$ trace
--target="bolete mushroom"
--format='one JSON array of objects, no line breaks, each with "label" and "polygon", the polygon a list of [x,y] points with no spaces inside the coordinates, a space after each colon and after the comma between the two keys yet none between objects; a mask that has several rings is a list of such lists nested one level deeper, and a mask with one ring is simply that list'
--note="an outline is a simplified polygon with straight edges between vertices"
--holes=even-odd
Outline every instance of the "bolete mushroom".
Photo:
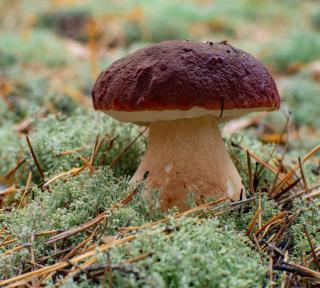
[{"label": "bolete mushroom", "polygon": [[163,42],[143,48],[115,62],[97,78],[92,94],[95,109],[103,111],[118,120],[149,126],[148,147],[141,163],[131,181],[135,183],[142,180],[146,172],[149,172],[146,182],[148,195],[154,190],[159,190],[162,211],[175,206],[180,210],[188,209],[189,194],[193,195],[195,201],[211,198],[218,198],[226,196],[233,200],[239,200],[243,187],[242,181],[224,146],[218,125],[222,121],[241,116],[249,112],[278,109],[280,102],[279,95],[274,80],[264,66],[249,54],[233,47],[225,42],[215,44],[211,42],[203,43],[191,41],[174,40]]}]

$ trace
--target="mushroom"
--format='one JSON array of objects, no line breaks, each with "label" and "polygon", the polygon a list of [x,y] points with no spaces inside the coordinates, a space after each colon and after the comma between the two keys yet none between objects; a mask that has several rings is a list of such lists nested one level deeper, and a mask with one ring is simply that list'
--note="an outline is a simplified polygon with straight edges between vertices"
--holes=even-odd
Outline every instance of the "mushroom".
[{"label": "mushroom", "polygon": [[175,206],[181,211],[188,209],[191,194],[197,204],[204,199],[227,197],[233,200],[239,200],[244,189],[240,176],[226,150],[218,127],[218,123],[252,112],[278,109],[280,104],[279,95],[274,81],[265,67],[249,54],[233,47],[225,42],[215,44],[211,42],[203,43],[191,41],[174,40],[161,42],[141,49],[115,62],[99,76],[93,88],[92,96],[95,109],[100,110],[121,121],[149,126],[148,146],[141,163],[131,180],[133,184],[144,179],[147,171],[146,192],[151,200],[151,194],[155,189],[160,192],[161,209],[165,210]]}]

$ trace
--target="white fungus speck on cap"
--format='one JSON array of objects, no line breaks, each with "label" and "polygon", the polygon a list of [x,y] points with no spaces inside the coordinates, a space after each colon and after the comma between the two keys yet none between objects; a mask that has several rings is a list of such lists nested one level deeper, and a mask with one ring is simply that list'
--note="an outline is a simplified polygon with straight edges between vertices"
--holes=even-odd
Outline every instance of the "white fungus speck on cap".
[{"label": "white fungus speck on cap", "polygon": [[166,165],[164,169],[167,174],[169,174],[173,167],[171,163],[170,163]]}]

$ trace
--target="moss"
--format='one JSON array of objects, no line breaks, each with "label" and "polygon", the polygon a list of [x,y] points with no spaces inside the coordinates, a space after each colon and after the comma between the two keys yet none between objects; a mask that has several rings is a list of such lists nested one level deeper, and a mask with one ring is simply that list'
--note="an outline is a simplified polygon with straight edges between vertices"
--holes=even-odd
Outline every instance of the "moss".
[{"label": "moss", "polygon": [[[256,212],[259,207],[259,200],[258,198],[248,205],[224,216],[220,218],[224,223],[228,223],[230,221],[230,217],[234,221],[236,229],[241,232],[242,231],[247,231],[248,227],[254,216]],[[263,224],[272,218],[272,217],[280,212],[280,210],[277,205],[273,200],[270,200],[267,194],[263,193],[261,196],[261,220]],[[256,225],[253,231],[256,231],[258,226]]]},{"label": "moss", "polygon": [[[52,230],[62,230],[69,229],[84,223],[94,218],[97,214],[107,210],[127,196],[130,190],[126,178],[115,177],[109,168],[96,171],[91,177],[87,171],[76,177],[59,180],[55,184],[51,185],[49,190],[41,191],[34,184],[29,195],[28,205],[22,209],[14,209],[8,214],[0,214],[0,223],[8,228],[13,238],[18,238],[18,242],[13,245],[26,243],[30,242],[32,233],[41,231]],[[156,213],[151,215],[146,203],[138,195],[130,204],[110,214],[106,223],[102,225],[99,233],[105,233],[108,235],[113,235],[119,227],[127,225],[140,225],[148,221],[157,220],[161,215]],[[44,244],[46,237],[37,237],[34,246],[34,252],[36,257],[41,257],[41,255],[51,255],[54,251],[52,247]],[[12,274],[25,254],[25,249],[11,257],[11,268],[5,265],[0,270],[0,279],[6,274]],[[61,249],[76,245],[85,238],[85,234],[81,233],[60,244],[59,242],[57,247]],[[4,257],[1,261],[8,258]]]},{"label": "moss", "polygon": [[4,81],[8,83],[11,91],[7,95],[6,100],[7,104],[3,103],[3,105],[0,109],[0,124],[2,118],[10,120],[13,122],[18,122],[28,117],[35,118],[38,113],[45,115],[48,111],[58,111],[63,114],[70,115],[76,110],[79,105],[70,97],[62,93],[60,88],[50,84],[51,78],[47,76],[40,76],[36,74],[32,74],[24,75],[28,72],[23,69],[19,69],[16,71],[12,71],[6,77]]},{"label": "moss", "polygon": [[[36,30],[24,35],[15,33],[2,33],[0,45],[0,54],[2,54],[0,62],[0,66],[7,66],[15,64],[27,63],[30,64],[35,62],[50,66],[57,66],[66,64],[68,61],[68,54],[58,38],[54,37],[53,35],[41,30]],[[10,50],[6,48],[10,46]]]},{"label": "moss", "polygon": [[311,19],[311,24],[318,30],[320,30],[320,8],[318,7],[312,12]]},{"label": "moss", "polygon": [[[298,75],[288,81],[284,86],[283,92],[284,98],[287,103],[292,110],[293,117],[295,121],[298,125],[309,125],[320,129],[320,109],[313,109],[320,106],[320,85],[311,80],[308,76],[304,75]],[[320,44],[319,47],[320,50]],[[312,105],[309,104],[312,103]]]},{"label": "moss", "polygon": [[37,26],[43,28],[52,29],[60,35],[65,37],[69,37],[79,41],[89,40],[86,31],[86,25],[89,23],[90,15],[87,10],[81,7],[73,7],[75,8],[61,9],[52,11],[47,11],[40,14],[37,20]]},{"label": "moss", "polygon": [[296,200],[294,204],[294,208],[296,211],[301,210],[301,213],[297,220],[296,224],[291,228],[294,239],[295,244],[294,249],[294,255],[297,261],[301,261],[302,257],[306,255],[310,255],[311,251],[310,245],[304,230],[304,225],[305,225],[312,241],[316,248],[320,241],[320,237],[319,233],[320,221],[319,209],[320,201],[316,199],[312,201],[304,200]]},{"label": "moss", "polygon": [[319,58],[320,54],[320,36],[316,33],[309,31],[304,31],[294,30],[296,31],[289,32],[286,37],[280,40],[275,44],[273,39],[269,48],[271,52],[265,57],[265,61],[269,63],[279,71],[282,72],[287,72],[291,69],[293,65],[301,63],[308,63]]},{"label": "moss", "polygon": [[[249,179],[248,177],[248,173],[247,154],[246,150],[248,149],[263,160],[267,160],[269,156],[273,151],[273,144],[268,144],[266,145],[261,142],[255,137],[249,136],[250,132],[246,131],[246,132],[235,133],[228,139],[226,139],[226,147],[228,150],[235,165],[239,172],[243,182],[246,188],[248,188]],[[257,182],[253,184],[255,187],[266,188],[273,182],[274,176],[270,171],[264,168],[256,161],[251,157],[251,166],[253,173],[253,175],[261,169],[260,175],[256,178]]]},{"label": "moss", "polygon": [[[29,137],[40,164],[48,179],[60,172],[65,172],[75,167],[78,167],[84,163],[78,157],[83,156],[89,159],[97,136],[104,137],[112,138],[118,136],[120,140],[115,141],[110,151],[107,155],[105,163],[108,164],[121,153],[134,137],[138,135],[138,128],[128,124],[122,124],[101,113],[86,112],[80,109],[71,116],[61,115],[55,116],[51,115],[47,118],[39,119],[34,122],[33,130]],[[123,157],[114,168],[116,175],[127,175],[133,173],[137,166],[140,157],[146,144],[142,136],[139,140]],[[31,166],[35,176],[34,180],[39,179],[38,172],[24,140],[19,146],[19,141],[13,141],[14,145],[4,150],[3,161],[7,160],[8,162],[2,162],[7,168],[9,163],[14,162],[18,155],[26,158]],[[109,144],[109,141],[101,147],[95,164],[99,164],[102,159]],[[6,129],[0,130],[4,133],[12,134],[9,139],[2,139],[9,142],[12,138],[16,139],[12,131],[14,127],[10,126]],[[67,151],[71,151],[80,148],[85,148],[82,150],[69,155],[60,157],[59,154]]]},{"label": "moss", "polygon": [[[98,211],[104,211],[108,208],[127,195],[128,185],[125,178],[117,178],[112,175],[112,171],[108,168],[96,171],[91,177],[89,173],[85,172],[79,176],[57,181],[57,183],[50,186],[50,190],[46,191],[40,191],[34,185],[32,194],[36,201],[31,201],[25,209],[13,211],[9,218],[6,217],[7,224],[16,236],[20,235],[20,238],[26,231],[26,237],[30,237],[32,231],[38,231],[46,229],[67,229],[85,222],[95,217]],[[140,221],[132,217],[135,224],[141,224],[141,217]],[[125,211],[130,208],[124,208],[124,215],[130,214]],[[39,207],[40,203],[43,209],[42,212]],[[110,220],[108,225],[114,226]],[[131,210],[133,216],[135,213]]]},{"label": "moss", "polygon": [[11,111],[10,111],[8,106],[10,106],[4,100],[0,98],[0,125],[6,124],[7,120],[10,124],[10,122],[14,121],[15,117],[15,114]]},{"label": "moss", "polygon": [[[16,177],[13,182],[1,180],[0,191],[15,183],[19,191],[8,200],[1,201],[0,226],[5,226],[18,242],[0,248],[0,253],[29,242],[33,232],[54,229],[69,229],[92,219],[128,194],[128,179],[135,170],[145,149],[146,141],[142,136],[112,170],[108,166],[141,131],[139,127],[118,122],[101,113],[89,111],[67,96],[73,92],[89,96],[93,80],[91,59],[79,60],[66,49],[67,41],[59,36],[85,41],[79,44],[91,54],[85,25],[91,16],[97,23],[97,59],[99,69],[103,69],[115,59],[149,42],[175,38],[210,39],[214,41],[227,40],[239,47],[250,47],[256,52],[261,42],[267,53],[264,60],[278,71],[286,72],[320,57],[319,35],[312,30],[317,28],[317,11],[311,1],[286,0],[269,3],[257,0],[227,1],[223,0],[209,1],[180,0],[162,1],[110,0],[106,6],[97,0],[84,1],[70,5],[69,1],[0,1],[0,34],[0,78],[11,90],[5,101],[0,96],[0,177],[16,166],[17,159],[27,159],[21,181]],[[110,251],[112,263],[125,268],[122,272],[116,269],[112,272],[114,287],[264,287],[268,286],[267,267],[262,265],[254,248],[244,234],[258,206],[258,201],[253,201],[237,210],[220,216],[219,220],[199,220],[193,218],[176,221],[138,234],[142,238]],[[298,156],[302,157],[320,141],[317,132],[320,116],[318,112],[319,86],[305,71],[297,75],[286,75],[283,87],[283,104],[293,111],[295,134],[301,138],[299,144],[290,142],[287,158],[291,162],[296,161]],[[141,191],[128,205],[112,212],[107,221],[102,221],[92,242],[99,245],[103,235],[119,236],[119,227],[144,224],[168,216],[176,211],[160,214],[156,195],[154,214],[141,197]],[[95,163],[96,170],[91,176],[87,170],[75,177],[65,177],[52,183],[49,190],[38,189],[40,178],[23,135],[15,131],[15,125],[27,118],[33,120],[29,134],[33,147],[48,180],[59,173],[81,165],[80,155],[89,159],[97,136],[107,139],[99,151]],[[319,201],[312,202],[295,201],[293,211],[304,210],[289,232],[294,236],[293,247],[289,246],[290,259],[300,262],[302,255],[310,255],[310,248],[302,229],[305,223],[315,245],[319,244]],[[274,146],[258,140],[256,127],[250,127],[224,141],[239,170],[245,185],[248,189],[248,177],[246,153],[239,146],[249,149],[263,159],[267,159]],[[30,270],[30,248],[27,247],[9,256],[0,255],[0,279],[8,278]],[[274,179],[274,175],[265,170],[259,178],[259,189],[262,193],[263,224],[280,211],[265,193]],[[57,262],[52,245],[44,244],[49,235],[35,238],[33,249],[37,260],[49,256],[42,264],[49,265]],[[101,279],[93,281],[82,274],[64,281],[64,287],[102,287]],[[317,154],[304,165],[304,172],[310,187],[319,184]],[[20,202],[29,168],[33,171],[33,180],[24,208],[19,209],[10,203]],[[57,242],[57,249],[74,247],[91,233],[94,229],[75,235],[64,241]],[[286,118],[269,114],[269,118],[258,125],[269,125],[277,133],[281,132]],[[129,265],[122,262],[150,251],[150,256],[136,263]],[[46,285],[54,286],[58,278],[65,276],[61,270]],[[277,29],[280,40],[265,44]],[[110,139],[119,136],[103,161]],[[61,157],[57,154],[79,148],[83,150]],[[108,255],[101,252],[98,263],[106,264]],[[301,17],[301,11],[312,11],[312,19]],[[279,145],[273,159],[277,157],[283,147]],[[301,27],[290,33],[292,24]],[[256,163],[252,158],[252,170],[256,171]],[[47,110],[38,118],[38,111]],[[0,235],[2,242],[7,232]],[[24,169],[20,168],[17,175]]]},{"label": "moss", "polygon": [[0,178],[11,169],[16,165],[16,160],[23,154],[21,146],[20,139],[14,132],[14,127],[12,123],[8,122],[5,122],[7,123],[1,125],[0,128]]},{"label": "moss", "polygon": [[[264,282],[264,276],[266,269],[260,262],[258,255],[250,249],[250,245],[244,236],[236,232],[231,225],[223,225],[217,220],[208,220],[199,224],[195,218],[171,222],[154,230],[144,232],[139,239],[128,244],[111,250],[110,257],[113,263],[119,263],[145,253],[152,253],[151,256],[132,265],[123,265],[136,273],[130,273],[113,272],[113,286],[118,287],[261,287]],[[174,233],[167,235],[158,233],[166,229]],[[106,263],[106,255],[100,255],[100,263]],[[62,287],[71,287],[76,284],[69,281]]]}]

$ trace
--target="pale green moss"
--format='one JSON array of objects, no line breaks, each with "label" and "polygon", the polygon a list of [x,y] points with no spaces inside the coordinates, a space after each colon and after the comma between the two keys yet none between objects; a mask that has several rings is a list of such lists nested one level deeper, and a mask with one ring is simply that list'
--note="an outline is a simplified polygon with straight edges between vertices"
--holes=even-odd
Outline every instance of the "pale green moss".
[{"label": "pale green moss", "polygon": [[30,64],[34,62],[42,63],[42,64],[50,66],[57,66],[66,64],[69,60],[70,56],[65,49],[58,38],[53,35],[42,30],[37,30],[22,34],[14,33],[10,32],[6,33],[1,33],[0,52],[0,66],[10,66],[16,64],[26,63]]},{"label": "pale green moss", "polygon": [[[306,26],[299,11],[307,11],[309,1],[285,0],[271,4],[256,0],[202,2],[190,0],[154,1],[142,0],[110,1],[104,6],[98,0],[86,1],[69,7],[49,4],[45,1],[20,0],[11,5],[11,1],[0,1],[0,17],[5,18],[0,24],[0,78],[13,89],[7,97],[13,108],[8,110],[5,103],[0,98],[0,177],[15,167],[17,158],[26,159],[25,170],[18,192],[12,198],[20,201],[29,169],[34,172],[27,207],[20,209],[11,207],[9,200],[0,215],[0,226],[5,225],[14,238],[18,238],[17,243],[0,248],[0,253],[17,245],[30,242],[32,232],[54,229],[68,229],[90,220],[116,203],[128,194],[128,179],[135,170],[145,149],[146,141],[142,136],[111,171],[108,166],[139,133],[141,128],[128,124],[122,124],[101,113],[80,109],[78,104],[62,92],[65,84],[88,96],[94,80],[91,61],[76,59],[67,49],[68,42],[52,32],[60,25],[61,17],[96,17],[98,26],[98,66],[101,71],[115,59],[149,42],[178,38],[208,39],[216,42],[225,39],[240,48],[250,47],[254,52],[258,50],[259,43],[273,36],[266,29],[271,22],[276,30],[279,22],[285,32],[279,30],[279,40],[263,44],[265,60],[279,71],[285,72],[298,62],[308,63],[319,57],[319,36]],[[141,239],[110,251],[112,264],[118,264],[142,253],[153,253],[150,257],[127,267],[137,272],[138,278],[132,273],[113,272],[114,287],[265,287],[269,284],[266,275],[267,267],[261,264],[254,247],[243,234],[247,229],[258,206],[256,200],[231,213],[222,214],[218,220],[208,220],[196,224],[197,219],[187,219],[171,222],[156,229],[157,235],[151,235],[151,229],[141,233]],[[319,87],[305,72],[283,82],[284,106],[291,110],[301,138],[300,144],[290,143],[287,158],[292,162],[303,156],[319,142],[311,143],[310,135],[301,133],[301,128],[318,128],[320,116],[318,111]],[[118,136],[103,165],[101,161],[109,143],[102,144],[94,165],[97,170],[90,176],[88,170],[73,178],[66,177],[51,184],[49,190],[42,191],[37,187],[41,180],[26,143],[24,135],[15,132],[15,124],[29,117],[34,118],[29,135],[35,152],[48,180],[60,173],[81,165],[80,156],[89,158],[97,136],[110,138]],[[138,193],[128,205],[113,212],[108,219],[99,225],[97,237],[92,240],[97,244],[101,244],[101,235],[117,235],[118,228],[127,225],[140,225],[168,216],[159,212],[151,215],[150,209]],[[289,237],[293,236],[293,245],[290,249],[290,258],[300,260],[302,256],[311,252],[301,224],[306,224],[316,246],[320,244],[319,233],[318,201],[311,203],[296,201],[293,206],[294,211],[303,210],[295,225],[287,232]],[[246,153],[238,145],[249,149],[263,159],[267,159],[274,146],[258,141],[255,128],[249,128],[225,140],[226,146],[240,172],[246,188],[248,187],[248,177]],[[8,256],[0,256],[0,279],[8,278],[30,268],[30,252],[28,247]],[[35,237],[34,250],[36,260],[49,255],[46,265],[52,264],[57,260],[52,257],[53,246],[44,244],[48,237]],[[263,224],[279,212],[276,204],[268,199],[267,192],[262,191]],[[317,185],[318,176],[316,171],[318,163],[315,156],[303,166],[309,186]],[[82,274],[79,279],[70,279],[63,283],[65,287],[100,287]],[[286,119],[272,113],[261,125],[267,124],[279,134]],[[57,243],[57,249],[74,247],[89,234],[84,232]],[[269,189],[275,177],[268,170],[260,176],[259,189]],[[75,38],[85,42],[88,38],[81,27],[77,27]],[[288,33],[290,24],[298,20],[301,30]],[[81,151],[62,157],[56,156],[60,153],[84,147]],[[39,118],[36,114],[45,107],[50,111]],[[106,263],[106,254],[100,253],[100,263]],[[314,9],[313,26],[317,28],[317,15]],[[112,14],[107,25],[100,24]],[[254,39],[252,47],[247,41],[248,37]],[[166,235],[159,233],[166,229],[170,234]],[[252,170],[255,171],[255,162],[252,158]],[[52,278],[46,285],[55,285]],[[259,25],[254,27],[249,25],[258,21]],[[86,49],[88,43],[78,43]],[[155,196],[155,207],[159,205]],[[34,16],[35,23],[30,24]]]},{"label": "pale green moss", "polygon": [[[228,139],[226,139],[226,147],[232,159],[240,174],[244,184],[247,189],[248,187],[248,175],[247,152],[247,148],[254,153],[263,160],[267,160],[269,156],[273,151],[273,144],[264,144],[255,137],[253,133],[250,137],[250,131],[247,130],[243,132],[235,133]],[[259,182],[257,183],[260,188],[263,187],[267,188],[272,182],[275,176],[267,169],[263,168],[258,178]],[[251,157],[251,166],[253,174],[261,169],[261,165]],[[275,157],[276,153],[272,156]]]},{"label": "pale green moss", "polygon": [[[292,114],[296,124],[300,125],[309,125],[320,129],[320,109],[316,109],[316,107],[320,107],[320,85],[310,79],[306,76],[302,75],[297,75],[299,76],[294,77],[287,82],[284,87],[284,98],[287,103],[292,110]],[[320,50],[320,38],[319,40],[319,52]]]},{"label": "pale green moss", "polygon": [[[128,124],[122,124],[101,113],[86,112],[82,110],[78,110],[73,116],[66,116],[62,115],[56,116],[51,115],[43,119],[39,119],[34,122],[33,131],[29,136],[34,150],[40,163],[42,168],[48,179],[60,172],[64,172],[83,164],[79,158],[79,156],[90,158],[97,135],[101,138],[106,137],[111,138],[119,136],[112,147],[106,158],[105,164],[107,165],[126,148],[125,147],[139,134],[138,127]],[[34,171],[36,180],[39,175],[26,143],[24,139],[20,140],[21,145],[17,140],[11,141],[9,139],[17,139],[14,133],[12,125],[5,129],[1,129],[0,132],[9,134],[0,139],[4,142],[3,155],[0,159],[0,161],[6,161],[2,166],[13,167],[16,157],[19,155],[26,158]],[[114,168],[117,175],[127,175],[134,172],[145,147],[145,141],[143,137],[140,138],[123,157]],[[95,165],[100,164],[109,144],[107,140],[100,150]],[[83,148],[84,150],[62,157],[57,157],[60,153],[73,150]],[[10,146],[4,144],[10,142]],[[6,172],[5,167],[2,173]]]},{"label": "pale green moss", "polygon": [[[18,238],[18,244],[30,242],[32,233],[51,229],[62,230],[69,229],[75,226],[85,223],[104,211],[106,211],[121,200],[127,196],[130,191],[128,185],[127,178],[115,177],[109,168],[96,171],[91,177],[87,171],[76,177],[59,180],[55,184],[51,185],[49,190],[42,191],[33,185],[32,190],[29,196],[28,205],[22,209],[14,209],[9,213],[0,214],[0,223],[8,228],[13,238]],[[144,201],[138,194],[129,205],[121,208],[110,214],[107,221],[101,226],[100,233],[114,234],[119,227],[127,225],[141,225],[147,221],[158,219],[161,214],[157,214],[150,215],[149,210]],[[53,253],[52,246],[44,244],[46,237],[38,237],[35,242],[34,250],[36,257]],[[15,253],[15,257],[11,257],[12,262],[12,266],[8,273],[7,264],[0,272],[0,279],[3,275],[13,273],[25,251]],[[58,248],[65,248],[71,245],[75,245],[81,241],[85,235],[82,232],[63,243],[58,243]]]},{"label": "pale green moss", "polygon": [[[157,233],[153,230],[144,232],[139,239],[123,246],[112,249],[110,255],[113,264],[118,263],[145,253],[153,253],[150,257],[131,265],[124,265],[137,273],[128,273],[124,274],[115,270],[113,274],[113,283],[115,287],[261,287],[265,281],[264,276],[267,270],[265,266],[261,264],[258,254],[251,249],[248,240],[242,234],[235,231],[231,224],[223,225],[217,220],[208,220],[198,224],[196,219],[191,218],[178,221],[173,221],[156,229]],[[101,263],[106,263],[106,254],[100,256]],[[165,230],[174,231],[168,235],[159,233]],[[73,283],[69,281],[62,287],[72,287]]]},{"label": "pale green moss", "polygon": [[5,175],[4,174],[6,173],[11,169],[15,167],[16,163],[16,161],[21,154],[23,154],[20,142],[20,139],[14,131],[14,127],[13,124],[8,121],[9,122],[6,122],[0,126],[0,177]]},{"label": "pale green moss", "polygon": [[270,63],[273,67],[282,72],[288,72],[291,66],[298,63],[308,63],[312,61],[317,59],[320,55],[320,35],[311,31],[303,30],[295,30],[290,32],[276,42],[273,39],[269,46],[270,52],[265,58],[266,62]]},{"label": "pale green moss", "polygon": [[320,222],[319,207],[320,203],[319,199],[315,199],[312,201],[295,200],[294,204],[294,208],[296,211],[301,210],[301,213],[297,220],[296,224],[291,229],[295,246],[294,247],[294,255],[299,262],[302,258],[302,257],[306,255],[310,255],[311,251],[310,245],[309,243],[303,227],[305,225],[312,241],[315,246],[314,248],[319,246],[320,240],[320,236],[319,232]]}]

